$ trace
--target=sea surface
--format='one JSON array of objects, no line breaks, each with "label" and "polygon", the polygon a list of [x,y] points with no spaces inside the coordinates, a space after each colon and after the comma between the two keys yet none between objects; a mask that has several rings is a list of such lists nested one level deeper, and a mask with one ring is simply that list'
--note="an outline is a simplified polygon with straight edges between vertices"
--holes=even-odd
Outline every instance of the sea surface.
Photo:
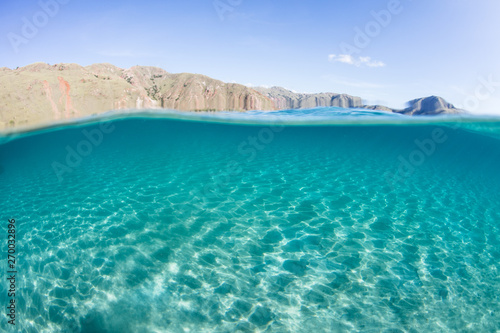
[{"label": "sea surface", "polygon": [[[2,256],[0,292],[0,331],[5,332],[465,332],[500,332],[500,118],[467,116],[411,117],[380,112],[335,108],[306,110],[237,113],[117,112],[25,132],[5,133],[0,138],[0,207]],[[9,218],[16,220],[16,326],[8,325],[7,238]]]}]

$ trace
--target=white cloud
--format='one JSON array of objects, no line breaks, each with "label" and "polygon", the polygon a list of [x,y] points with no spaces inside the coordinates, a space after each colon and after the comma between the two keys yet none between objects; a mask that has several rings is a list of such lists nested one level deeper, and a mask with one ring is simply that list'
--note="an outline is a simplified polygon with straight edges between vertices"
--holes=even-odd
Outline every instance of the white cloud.
[{"label": "white cloud", "polygon": [[340,55],[333,54],[329,54],[328,58],[330,62],[340,62],[346,64],[353,65],[357,67],[365,66],[372,67],[383,67],[386,65],[384,62],[371,59],[371,57],[361,57],[363,56],[357,57],[347,54],[338,54]]}]

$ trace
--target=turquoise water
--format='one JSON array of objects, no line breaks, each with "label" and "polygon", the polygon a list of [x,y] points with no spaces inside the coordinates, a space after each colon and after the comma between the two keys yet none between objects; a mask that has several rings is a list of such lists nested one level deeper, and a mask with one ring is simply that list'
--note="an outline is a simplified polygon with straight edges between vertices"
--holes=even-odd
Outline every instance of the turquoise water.
[{"label": "turquoise water", "polygon": [[[500,118],[417,118],[335,108],[264,113],[181,114],[173,112],[157,115],[139,113],[131,117],[115,114],[77,124],[67,124],[43,130],[6,135],[0,148],[0,213],[6,234],[7,218],[17,219],[17,329],[11,328],[4,314],[0,320],[2,330],[25,332],[471,332],[498,332],[500,328],[500,234],[499,230],[500,148]],[[8,301],[5,282],[0,285],[0,301],[4,309]],[[1,268],[7,272],[5,259]]]}]

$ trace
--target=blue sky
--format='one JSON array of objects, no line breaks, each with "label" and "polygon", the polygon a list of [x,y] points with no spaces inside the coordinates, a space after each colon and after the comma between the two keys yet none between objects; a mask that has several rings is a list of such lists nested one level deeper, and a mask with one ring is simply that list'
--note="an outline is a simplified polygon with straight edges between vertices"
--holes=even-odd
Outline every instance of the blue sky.
[{"label": "blue sky", "polygon": [[[281,86],[300,92],[329,92],[346,93],[362,97],[368,103],[400,107],[410,99],[432,95],[441,96],[457,106],[476,112],[500,114],[500,2],[495,0],[474,1],[470,0],[332,0],[328,1],[280,0],[269,1],[258,0],[124,1],[41,0],[37,1],[2,1],[0,5],[0,67],[16,68],[38,61],[51,63],[71,62],[86,65],[107,61],[125,69],[135,65],[159,66],[173,73],[183,72],[200,73],[220,80],[250,85]],[[26,29],[26,22],[35,26],[36,32]]]}]

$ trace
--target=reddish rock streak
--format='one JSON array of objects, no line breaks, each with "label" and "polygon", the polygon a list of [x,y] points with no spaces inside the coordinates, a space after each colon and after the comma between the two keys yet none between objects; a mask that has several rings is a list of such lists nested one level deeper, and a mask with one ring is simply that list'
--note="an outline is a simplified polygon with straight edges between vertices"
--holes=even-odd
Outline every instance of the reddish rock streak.
[{"label": "reddish rock streak", "polygon": [[75,113],[75,115],[78,115],[78,111],[73,107],[70,95],[69,94],[71,87],[70,89],[70,84],[61,77],[58,77],[59,83],[59,88],[61,92],[61,97],[59,101],[61,104],[65,96],[65,118],[68,119],[71,117],[70,111],[73,110]]}]

